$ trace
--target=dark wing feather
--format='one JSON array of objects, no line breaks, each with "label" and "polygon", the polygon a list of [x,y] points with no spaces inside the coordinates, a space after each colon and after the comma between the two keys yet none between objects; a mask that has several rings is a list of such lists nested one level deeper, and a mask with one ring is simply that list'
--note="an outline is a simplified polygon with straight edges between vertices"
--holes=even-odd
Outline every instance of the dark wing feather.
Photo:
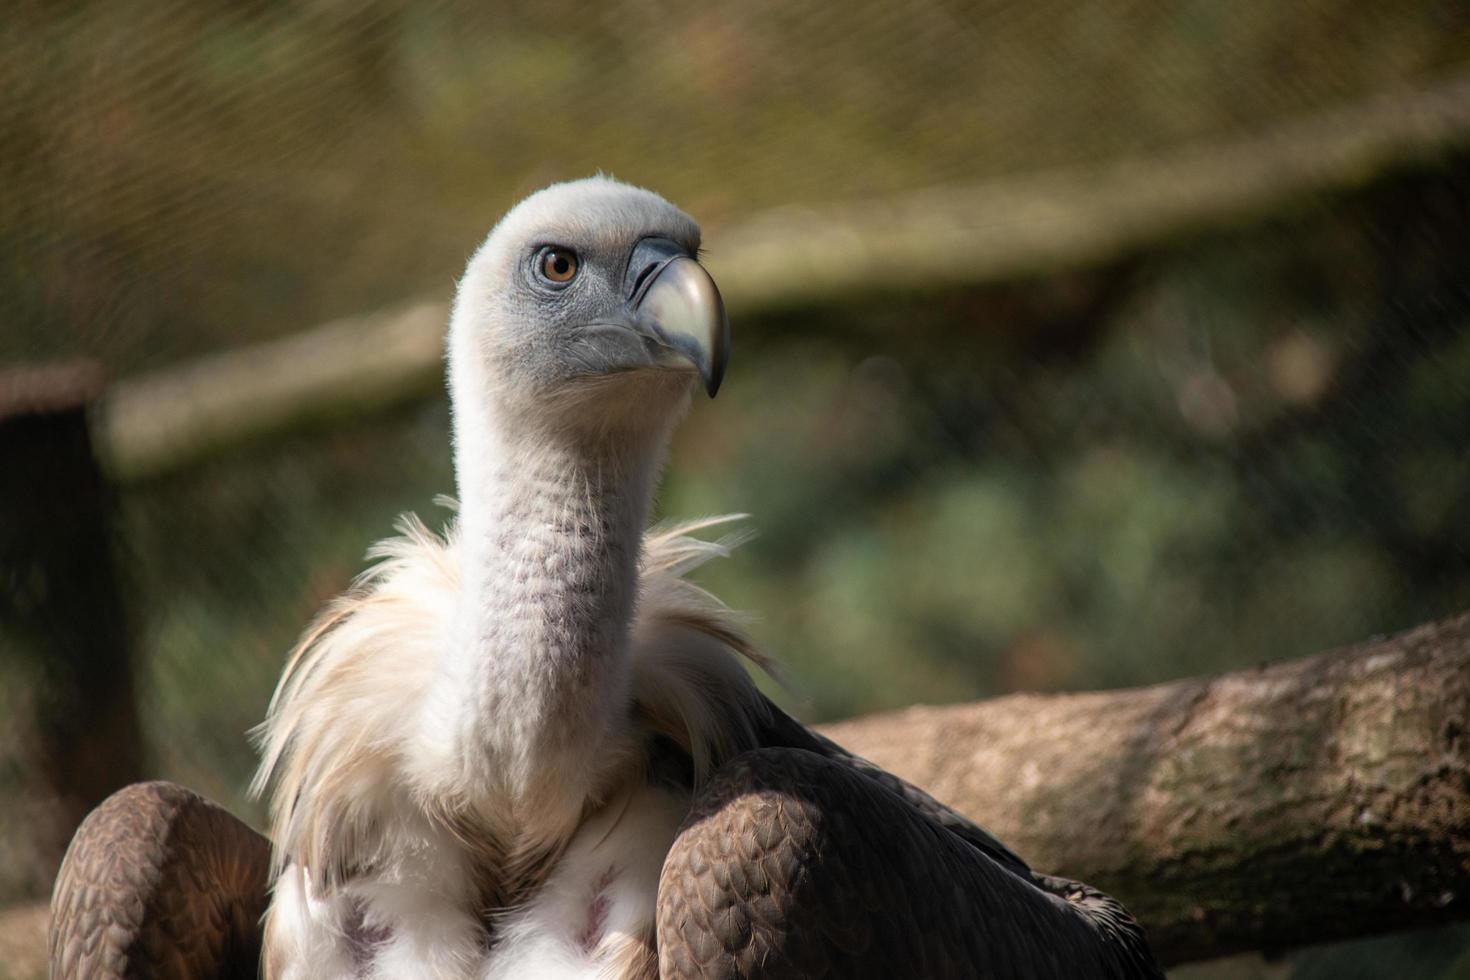
[{"label": "dark wing feather", "polygon": [[813,731],[770,704],[768,721],[759,735],[761,746],[799,748],[851,766],[902,798],[918,811],[948,829],[1003,865],[1020,874],[1031,874],[1028,865],[1005,845],[978,824],[937,800],[921,789],[859,756],[854,755],[835,742]]},{"label": "dark wing feather", "polygon": [[149,977],[164,980],[202,980],[206,978],[254,978],[258,971],[261,919],[267,905],[268,841],[224,810],[181,786],[154,781],[127,787],[105,800],[79,827],[66,854],[53,891],[48,942],[52,977],[109,980]]},{"label": "dark wing feather", "polygon": [[663,868],[658,899],[658,945],[662,980],[733,978],[1163,978],[1136,924],[1116,902],[1085,886],[1020,872],[922,812],[900,795],[841,759],[800,749],[766,748],[741,755],[718,771],[696,802]]}]

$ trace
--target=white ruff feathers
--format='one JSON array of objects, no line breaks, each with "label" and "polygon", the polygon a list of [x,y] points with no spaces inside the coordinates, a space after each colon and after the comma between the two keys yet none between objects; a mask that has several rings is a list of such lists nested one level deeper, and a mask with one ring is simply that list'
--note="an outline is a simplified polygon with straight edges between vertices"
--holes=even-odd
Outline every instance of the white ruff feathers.
[{"label": "white ruff feathers", "polygon": [[[683,576],[713,558],[728,554],[735,538],[710,543],[689,534],[733,520],[727,516],[650,532],[642,544],[640,589],[629,645],[632,686],[627,751],[607,760],[605,799],[587,799],[579,830],[549,854],[534,827],[517,826],[480,800],[443,796],[444,781],[421,770],[421,711],[445,649],[461,581],[453,529],[442,538],[407,516],[395,536],[369,552],[376,563],[310,627],[293,653],[258,735],[264,756],[253,791],[274,785],[271,810],[278,885],[268,924],[267,971],[272,976],[371,976],[498,977],[522,968],[538,975],[638,977],[652,969],[652,921],[658,870],[688,799],[647,785],[640,748],[654,733],[669,738],[693,758],[697,782],[716,764],[753,746],[767,706],[738,660],[743,657],[766,664],[743,637],[730,610]],[[575,920],[602,901],[599,884],[612,903],[586,949],[588,926]],[[503,942],[487,955],[481,915],[491,909]]]}]

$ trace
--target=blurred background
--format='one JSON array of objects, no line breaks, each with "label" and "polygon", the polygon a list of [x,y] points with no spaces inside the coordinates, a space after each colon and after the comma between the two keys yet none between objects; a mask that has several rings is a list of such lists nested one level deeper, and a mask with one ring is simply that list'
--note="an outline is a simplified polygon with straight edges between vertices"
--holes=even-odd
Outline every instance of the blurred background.
[{"label": "blurred background", "polygon": [[[1138,685],[1311,653],[1470,609],[1470,7],[1459,0],[1240,2],[1189,0],[876,3],[761,2],[705,9],[632,0],[477,3],[388,1],[21,3],[0,25],[0,364],[9,369],[0,470],[16,495],[64,475],[67,491],[1,511],[0,644],[0,906],[43,898],[78,805],[55,772],[96,785],[149,775],[183,782],[258,824],[249,740],[294,638],[404,510],[443,522],[435,495],[453,490],[438,350],[443,306],[468,255],[509,204],[549,182],[601,171],[659,190],[699,219],[735,325],[733,365],[717,403],[697,405],[679,438],[658,510],[666,517],[747,511],[759,536],[704,577],[787,667],[786,705],[807,721],[1009,693]],[[1470,930],[1460,927],[1178,970],[1191,978],[1470,977]],[[36,624],[73,588],[89,596],[60,667]],[[106,667],[91,660],[104,647],[132,658]]]}]

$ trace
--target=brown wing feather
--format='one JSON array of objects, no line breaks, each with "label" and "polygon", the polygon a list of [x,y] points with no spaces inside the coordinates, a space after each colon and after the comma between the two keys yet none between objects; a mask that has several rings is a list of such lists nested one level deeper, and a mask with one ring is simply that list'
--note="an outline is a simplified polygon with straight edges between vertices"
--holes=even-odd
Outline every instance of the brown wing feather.
[{"label": "brown wing feather", "polygon": [[149,977],[164,980],[202,980],[206,978],[255,978],[258,968],[261,917],[265,911],[269,850],[268,841],[221,808],[182,787],[163,781],[129,785],[104,801],[79,827],[67,852],[53,891],[48,942],[52,977],[103,980]]},{"label": "brown wing feather", "polygon": [[662,980],[733,978],[1035,977],[1162,978],[1135,923],[1118,904],[1089,888],[1073,902],[1049,889],[977,848],[846,762],[800,749],[770,748],[744,754],[719,771],[696,803],[665,864],[660,884],[657,929]]}]

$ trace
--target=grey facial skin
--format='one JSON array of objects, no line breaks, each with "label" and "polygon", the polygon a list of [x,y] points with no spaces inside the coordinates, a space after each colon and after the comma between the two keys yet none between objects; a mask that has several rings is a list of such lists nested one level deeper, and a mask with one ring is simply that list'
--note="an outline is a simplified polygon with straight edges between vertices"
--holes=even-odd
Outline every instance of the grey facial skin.
[{"label": "grey facial skin", "polygon": [[[551,335],[560,339],[561,357],[550,361],[558,366],[553,380],[572,381],[636,370],[665,369],[696,371],[707,394],[716,395],[730,358],[730,328],[723,300],[713,280],[684,245],[664,237],[644,237],[630,247],[614,251],[601,244],[554,243],[537,247],[526,262],[526,283],[544,311],[550,309],[557,324]],[[574,276],[563,283],[548,278],[545,264],[568,256],[577,263]]]}]

